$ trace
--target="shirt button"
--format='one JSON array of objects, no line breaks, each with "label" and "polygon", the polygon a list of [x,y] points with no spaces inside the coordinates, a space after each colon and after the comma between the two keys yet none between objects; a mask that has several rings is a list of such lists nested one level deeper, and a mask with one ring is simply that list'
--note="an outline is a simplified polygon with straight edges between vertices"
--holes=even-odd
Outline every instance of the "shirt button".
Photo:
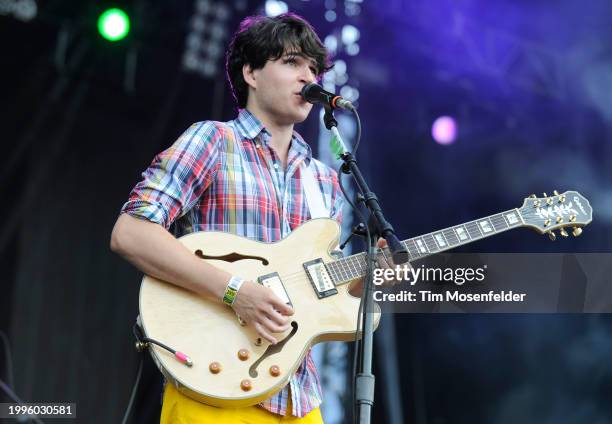
[{"label": "shirt button", "polygon": [[274,163],[274,165],[273,165],[275,169],[278,169],[278,163]]}]

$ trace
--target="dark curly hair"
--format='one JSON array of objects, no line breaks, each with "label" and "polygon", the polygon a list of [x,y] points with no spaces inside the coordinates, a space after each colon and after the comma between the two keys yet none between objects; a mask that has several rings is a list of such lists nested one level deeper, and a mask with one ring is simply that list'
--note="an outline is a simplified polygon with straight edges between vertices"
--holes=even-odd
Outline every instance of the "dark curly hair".
[{"label": "dark curly hair", "polygon": [[239,108],[246,107],[248,95],[248,86],[243,77],[243,67],[246,63],[253,69],[262,69],[268,60],[277,60],[286,52],[298,52],[316,61],[317,75],[318,77],[332,68],[327,50],[309,23],[296,14],[286,13],[275,17],[259,16],[246,17],[241,23],[229,46],[226,57],[226,71],[228,80]]}]

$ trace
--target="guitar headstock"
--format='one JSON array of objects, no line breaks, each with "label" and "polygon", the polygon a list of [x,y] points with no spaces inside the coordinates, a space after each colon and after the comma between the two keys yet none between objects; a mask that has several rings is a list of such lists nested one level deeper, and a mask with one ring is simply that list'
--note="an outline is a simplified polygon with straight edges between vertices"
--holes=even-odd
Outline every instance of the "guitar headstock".
[{"label": "guitar headstock", "polygon": [[579,236],[582,232],[582,227],[588,225],[592,220],[592,209],[588,200],[576,191],[567,191],[561,194],[555,190],[553,195],[548,197],[545,192],[543,197],[537,197],[533,195],[525,199],[523,204],[519,211],[523,219],[525,225],[533,228],[542,234],[547,233],[553,241],[556,237],[554,230],[560,229],[559,234],[564,237],[569,236],[565,227],[572,227],[572,235]]}]

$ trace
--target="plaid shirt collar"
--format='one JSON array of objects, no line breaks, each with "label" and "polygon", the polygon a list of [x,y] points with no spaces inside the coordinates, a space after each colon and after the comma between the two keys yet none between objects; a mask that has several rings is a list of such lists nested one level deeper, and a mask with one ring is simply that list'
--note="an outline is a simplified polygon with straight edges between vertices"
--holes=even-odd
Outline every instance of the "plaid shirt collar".
[{"label": "plaid shirt collar", "polygon": [[[245,108],[240,110],[238,116],[234,121],[241,138],[255,141],[262,132],[266,135],[259,138],[262,142],[268,144],[270,137],[270,135],[261,122],[254,114]],[[295,150],[298,155],[303,155],[307,165],[309,165],[312,158],[312,150],[297,131],[293,130],[290,150]]]}]

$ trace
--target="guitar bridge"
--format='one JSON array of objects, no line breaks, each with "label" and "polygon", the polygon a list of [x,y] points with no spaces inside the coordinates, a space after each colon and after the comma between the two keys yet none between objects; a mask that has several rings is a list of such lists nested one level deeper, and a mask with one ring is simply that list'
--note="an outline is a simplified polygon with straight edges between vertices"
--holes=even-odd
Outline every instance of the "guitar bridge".
[{"label": "guitar bridge", "polygon": [[322,259],[321,258],[304,263],[303,266],[316,293],[319,299],[327,297],[338,293],[338,292],[326,267]]}]

